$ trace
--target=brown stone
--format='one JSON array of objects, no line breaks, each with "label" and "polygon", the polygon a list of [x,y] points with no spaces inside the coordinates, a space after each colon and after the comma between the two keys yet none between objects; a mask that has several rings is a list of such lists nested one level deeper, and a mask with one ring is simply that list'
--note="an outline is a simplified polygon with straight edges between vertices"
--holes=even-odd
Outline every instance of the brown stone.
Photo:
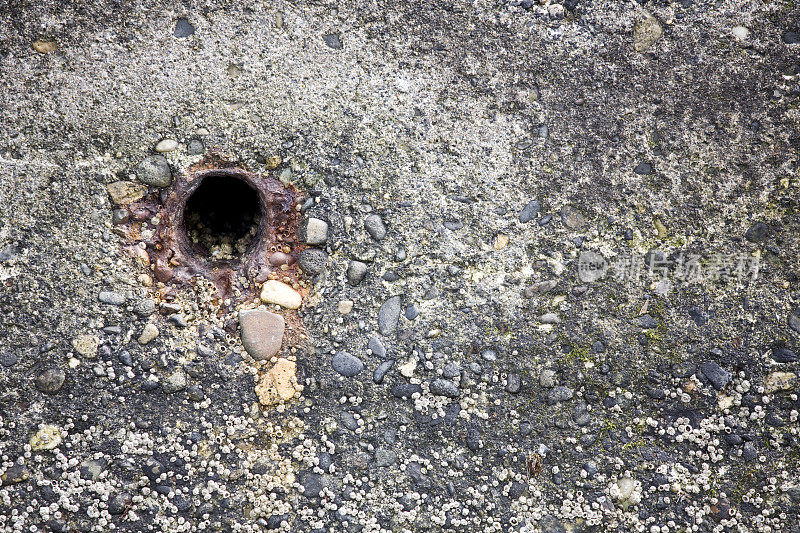
[{"label": "brown stone", "polygon": [[117,205],[122,205],[129,204],[142,198],[147,191],[147,189],[144,185],[132,182],[124,181],[117,181],[107,185],[107,190],[113,203]]},{"label": "brown stone", "polygon": [[243,310],[239,312],[239,319],[242,342],[247,352],[256,360],[270,359],[280,351],[285,328],[285,323],[282,316],[265,310],[257,309],[255,310]]}]

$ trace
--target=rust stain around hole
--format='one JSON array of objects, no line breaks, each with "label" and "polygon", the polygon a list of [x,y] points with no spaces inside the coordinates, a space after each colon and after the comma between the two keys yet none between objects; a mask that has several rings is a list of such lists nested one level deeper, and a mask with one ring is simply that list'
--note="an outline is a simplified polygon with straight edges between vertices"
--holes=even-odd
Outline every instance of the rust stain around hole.
[{"label": "rust stain around hole", "polygon": [[[301,193],[291,185],[285,185],[273,176],[254,174],[214,150],[200,162],[189,168],[185,174],[176,175],[171,186],[159,192],[155,192],[128,206],[129,217],[128,234],[133,241],[145,243],[146,254],[141,254],[141,247],[133,246],[133,255],[141,262],[148,262],[155,280],[164,286],[167,300],[173,288],[188,287],[197,276],[205,278],[213,283],[227,308],[254,298],[258,286],[268,279],[278,279],[291,285],[300,283],[304,275],[298,270],[297,256],[305,246],[296,238],[301,216],[297,207],[302,197]],[[214,260],[204,248],[191,240],[187,223],[187,206],[192,196],[205,181],[224,179],[235,185],[237,180],[247,185],[256,194],[260,215],[257,229],[246,251],[224,260]],[[142,229],[143,223],[157,216],[158,221],[152,235]]]}]

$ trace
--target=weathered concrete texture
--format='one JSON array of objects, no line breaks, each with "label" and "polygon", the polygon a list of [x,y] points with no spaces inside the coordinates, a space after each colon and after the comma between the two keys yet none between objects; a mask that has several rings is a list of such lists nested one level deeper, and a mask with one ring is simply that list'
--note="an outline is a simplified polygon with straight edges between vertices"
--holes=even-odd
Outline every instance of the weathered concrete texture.
[{"label": "weathered concrete texture", "polygon": [[[285,2],[65,2],[44,0],[0,5],[0,531],[121,531],[646,531],[797,531],[800,503],[798,405],[800,362],[800,190],[800,11],[793,1],[666,1]],[[218,148],[252,171],[293,183],[302,193],[302,217],[312,222],[313,251],[301,257],[307,279],[281,288],[285,333],[278,362],[245,358],[236,309],[202,278],[172,294],[156,281],[144,242],[160,222],[147,211],[128,212],[120,206],[170,189],[210,148]],[[581,253],[599,262],[589,279],[578,276]],[[758,261],[758,279],[723,271]],[[121,226],[131,219],[143,223],[140,235],[128,235]],[[287,283],[277,263],[273,283]],[[283,258],[287,243],[272,243]]]}]

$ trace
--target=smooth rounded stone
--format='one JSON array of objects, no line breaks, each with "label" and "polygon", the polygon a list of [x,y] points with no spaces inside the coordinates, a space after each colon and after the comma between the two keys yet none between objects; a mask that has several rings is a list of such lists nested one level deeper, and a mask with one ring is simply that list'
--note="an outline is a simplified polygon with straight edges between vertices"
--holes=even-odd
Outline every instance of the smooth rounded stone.
[{"label": "smooth rounded stone", "polygon": [[775,362],[780,363],[791,363],[800,360],[795,352],[787,348],[783,347],[779,347],[772,350],[772,357]]},{"label": "smooth rounded stone", "polygon": [[303,479],[302,483],[303,495],[307,497],[314,498],[319,497],[325,485],[323,476],[315,473],[307,473]]},{"label": "smooth rounded stone", "polygon": [[430,383],[430,392],[434,395],[457,399],[460,395],[458,388],[453,382],[447,379],[437,379]]},{"label": "smooth rounded stone", "polygon": [[269,257],[269,263],[274,266],[289,265],[294,262],[294,258],[292,255],[288,254],[278,251],[272,253]]},{"label": "smooth rounded stone", "polygon": [[559,283],[555,280],[546,280],[537,283],[529,287],[526,287],[523,292],[523,296],[526,298],[531,298],[537,295],[548,293],[550,291]]},{"label": "smooth rounded stone", "polygon": [[0,364],[4,367],[11,367],[17,364],[19,360],[19,358],[17,354],[13,352],[8,351],[0,352]]},{"label": "smooth rounded stone", "polygon": [[700,365],[700,369],[703,375],[711,382],[715,389],[721,390],[732,380],[732,373],[723,370],[716,362],[710,361],[712,362],[705,362]]},{"label": "smooth rounded stone", "polygon": [[131,354],[126,350],[122,350],[118,355],[118,361],[125,366],[129,367],[133,367],[133,360]]},{"label": "smooth rounded stone", "polygon": [[483,369],[481,365],[479,363],[475,362],[471,362],[468,366],[470,371],[474,374],[479,375],[482,373]]},{"label": "smooth rounded stone", "polygon": [[367,272],[368,268],[367,264],[360,261],[351,260],[348,266],[347,272],[347,276],[348,282],[351,286],[356,286],[361,283],[365,277]]},{"label": "smooth rounded stone", "polygon": [[349,353],[344,351],[340,351],[332,357],[331,363],[334,370],[341,375],[347,377],[353,377],[360,373],[363,370],[364,366],[362,361]]},{"label": "smooth rounded stone", "polygon": [[163,139],[156,145],[155,150],[160,153],[164,153],[173,151],[178,148],[178,142],[173,139]]},{"label": "smooth rounded stone", "polygon": [[276,280],[267,280],[264,284],[260,295],[262,302],[276,304],[289,309],[298,309],[302,303],[302,298],[300,294],[288,285]]},{"label": "smooth rounded stone", "polygon": [[375,452],[374,460],[377,467],[384,468],[391,466],[396,462],[397,458],[397,454],[393,450],[382,448],[377,448]]},{"label": "smooth rounded stone", "polygon": [[401,296],[392,296],[386,300],[380,308],[378,314],[378,326],[379,330],[382,335],[390,335],[395,332],[399,320],[401,308]]},{"label": "smooth rounded stone", "polygon": [[386,375],[391,369],[394,365],[394,360],[389,360],[383,362],[377,367],[373,373],[373,380],[375,384],[381,384],[383,381]]},{"label": "smooth rounded stone", "polygon": [[79,467],[79,474],[82,479],[91,481],[95,481],[100,478],[101,475],[108,465],[107,461],[103,459],[89,459],[82,461]]},{"label": "smooth rounded stone", "polygon": [[316,218],[309,218],[306,223],[305,230],[305,242],[309,245],[315,246],[324,244],[328,238],[328,223],[323,220]]},{"label": "smooth rounded stone", "polygon": [[416,305],[412,303],[405,308],[404,315],[407,320],[414,320],[419,316],[419,311]]},{"label": "smooth rounded stone", "polygon": [[138,339],[138,342],[143,345],[147,344],[153,340],[159,335],[159,331],[157,327],[152,323],[147,323],[143,329]]},{"label": "smooth rounded stone", "polygon": [[245,349],[254,359],[259,360],[268,359],[278,354],[280,350],[285,330],[285,322],[283,316],[261,309],[243,310],[238,313],[242,342]]},{"label": "smooth rounded stone", "polygon": [[570,205],[565,205],[560,212],[561,220],[566,227],[571,230],[579,230],[584,228],[586,224],[586,220],[583,214],[576,208]]},{"label": "smooth rounded stone", "polygon": [[66,379],[66,375],[64,371],[60,369],[48,369],[38,375],[35,381],[35,386],[40,391],[49,394],[55,394],[61,389]]},{"label": "smooth rounded stone", "polygon": [[117,292],[109,291],[101,291],[98,296],[98,300],[103,303],[108,305],[119,306],[123,305],[126,300],[124,295]]},{"label": "smooth rounded stone", "polygon": [[343,426],[347,429],[351,431],[356,431],[359,426],[358,422],[353,414],[347,411],[344,411],[339,414],[339,420]]},{"label": "smooth rounded stone", "polygon": [[187,38],[195,33],[195,27],[189,22],[187,18],[181,17],[176,20],[176,22],[173,33],[174,37],[179,38]]},{"label": "smooth rounded stone", "polygon": [[766,224],[762,222],[756,222],[749,227],[745,234],[745,238],[749,241],[755,243],[763,242],[769,238],[771,231],[770,227]]},{"label": "smooth rounded stone", "polygon": [[411,398],[413,394],[422,392],[422,388],[420,384],[416,384],[401,382],[397,382],[392,385],[390,389],[391,394],[396,397],[401,398]]},{"label": "smooth rounded stone", "polygon": [[205,152],[205,147],[202,141],[198,139],[193,139],[188,142],[187,148],[187,153],[190,155],[201,155]]},{"label": "smooth rounded stone", "polygon": [[557,386],[550,390],[551,391],[547,394],[546,401],[548,405],[554,405],[561,402],[565,402],[571,400],[573,397],[573,390],[568,387],[564,386]]},{"label": "smooth rounded stone", "polygon": [[115,515],[120,515],[124,513],[132,504],[132,498],[131,494],[127,493],[122,493],[112,497],[108,503],[108,510],[110,514]]},{"label": "smooth rounded stone", "polygon": [[387,352],[381,340],[373,336],[368,340],[367,347],[372,353],[374,355],[380,358],[384,358]]},{"label": "smooth rounded stone", "polygon": [[514,394],[518,393],[521,389],[522,382],[521,381],[521,377],[519,373],[515,373],[507,375],[505,390],[510,393]]},{"label": "smooth rounded stone", "polygon": [[145,298],[138,301],[134,304],[133,308],[133,312],[139,316],[144,317],[150,316],[155,313],[156,310],[155,301],[149,298]]},{"label": "smooth rounded stone", "polygon": [[366,217],[364,221],[364,225],[367,231],[374,240],[381,240],[385,238],[387,233],[387,230],[381,217],[377,214],[371,214]]},{"label": "smooth rounded stone", "polygon": [[309,248],[300,252],[298,259],[298,263],[301,269],[307,274],[311,276],[317,275],[324,271],[326,267],[328,259],[328,256],[326,252],[322,250],[313,248]]},{"label": "smooth rounded stone", "polygon": [[162,383],[162,389],[165,393],[172,394],[184,390],[187,386],[187,376],[183,370],[177,370],[168,376]]},{"label": "smooth rounded stone", "polygon": [[167,159],[162,155],[153,155],[144,159],[134,172],[138,180],[147,185],[155,187],[165,187],[171,184],[172,178],[171,170]]},{"label": "smooth rounded stone", "polygon": [[177,327],[182,329],[188,327],[188,323],[186,318],[182,314],[176,313],[168,317],[167,321]]},{"label": "smooth rounded stone", "polygon": [[519,221],[522,223],[527,223],[537,217],[541,209],[542,205],[539,200],[532,200],[522,209],[519,215]]}]

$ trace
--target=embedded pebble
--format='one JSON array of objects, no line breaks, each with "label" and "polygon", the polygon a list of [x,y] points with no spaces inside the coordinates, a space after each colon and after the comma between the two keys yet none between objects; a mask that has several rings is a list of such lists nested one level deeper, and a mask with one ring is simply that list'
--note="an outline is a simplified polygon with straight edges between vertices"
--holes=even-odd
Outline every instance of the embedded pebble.
[{"label": "embedded pebble", "polygon": [[700,369],[704,376],[711,382],[715,389],[721,390],[732,380],[732,374],[724,370],[715,362],[711,361],[712,362],[705,362],[700,365]]},{"label": "embedded pebble", "polygon": [[522,209],[519,215],[519,221],[522,223],[527,223],[537,217],[540,211],[542,206],[540,201],[536,200],[532,200]]},{"label": "embedded pebble", "polygon": [[110,291],[101,291],[98,296],[99,301],[109,305],[120,306],[124,304],[126,300],[124,295],[116,292]]},{"label": "embedded pebble", "polygon": [[159,335],[159,331],[157,327],[152,323],[147,323],[144,327],[139,337],[138,338],[138,342],[143,345],[147,344],[153,340]]},{"label": "embedded pebble", "polygon": [[395,332],[399,320],[401,308],[401,296],[392,296],[385,301],[380,308],[378,314],[378,324],[379,330],[382,335],[390,335]]},{"label": "embedded pebble", "polygon": [[288,285],[276,280],[269,280],[265,282],[260,295],[262,301],[266,303],[270,303],[279,305],[288,309],[296,309],[300,307],[302,303],[302,298],[300,294]]},{"label": "embedded pebble", "polygon": [[92,358],[96,357],[98,350],[99,340],[96,336],[85,334],[79,335],[72,340],[72,346],[78,354],[86,358]]},{"label": "embedded pebble", "polygon": [[309,218],[306,223],[305,232],[305,240],[307,244],[314,246],[323,244],[327,241],[328,235],[328,223],[320,219],[314,218]]},{"label": "embedded pebble", "polygon": [[332,357],[331,361],[332,367],[339,374],[346,377],[352,377],[358,374],[363,370],[364,366],[362,361],[356,357],[345,351],[340,351]]},{"label": "embedded pebble", "polygon": [[348,283],[353,286],[359,285],[366,275],[368,268],[367,264],[359,261],[352,260],[349,264],[347,271],[347,275]]},{"label": "embedded pebble", "polygon": [[387,230],[381,217],[377,214],[371,214],[366,217],[364,221],[364,226],[371,237],[376,240],[381,240],[385,238],[387,233]]},{"label": "embedded pebble", "polygon": [[322,250],[313,248],[308,248],[301,252],[298,257],[298,263],[301,269],[307,274],[311,276],[314,276],[319,274],[325,270],[327,264],[328,258],[327,254]]},{"label": "embedded pebble", "polygon": [[163,155],[153,155],[144,159],[135,170],[136,177],[144,184],[155,187],[166,187],[171,184],[172,178],[171,170],[167,160]]},{"label": "embedded pebble", "polygon": [[42,392],[49,394],[55,394],[61,389],[67,376],[63,370],[55,368],[46,370],[38,375],[35,381],[36,388]]},{"label": "embedded pebble", "polygon": [[241,310],[238,316],[241,332],[242,343],[247,353],[257,360],[268,359],[279,353],[281,348],[285,329],[285,322],[283,316],[261,309]]}]

